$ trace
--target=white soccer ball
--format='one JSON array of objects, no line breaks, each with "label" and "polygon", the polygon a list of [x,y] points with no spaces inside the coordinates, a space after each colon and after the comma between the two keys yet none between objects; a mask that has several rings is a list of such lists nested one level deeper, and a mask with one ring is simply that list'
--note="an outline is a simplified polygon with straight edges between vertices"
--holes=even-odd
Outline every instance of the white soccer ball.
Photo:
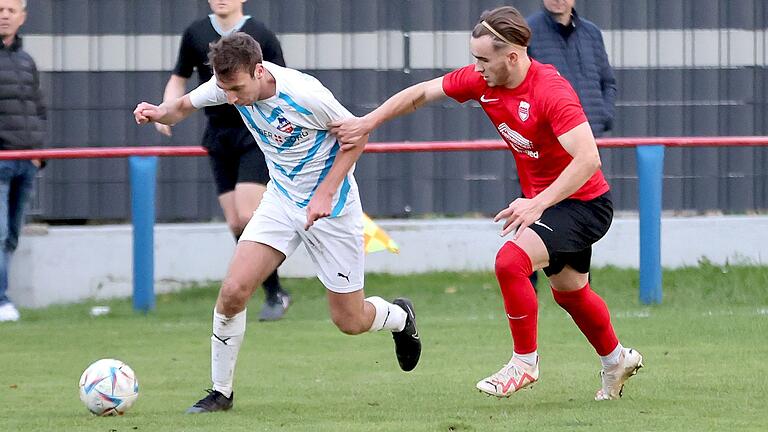
[{"label": "white soccer ball", "polygon": [[129,366],[121,361],[113,359],[101,359],[90,365],[83,373],[79,382],[79,392],[81,400],[92,414],[100,416],[122,415],[131,408],[138,396],[139,384],[134,372]]}]

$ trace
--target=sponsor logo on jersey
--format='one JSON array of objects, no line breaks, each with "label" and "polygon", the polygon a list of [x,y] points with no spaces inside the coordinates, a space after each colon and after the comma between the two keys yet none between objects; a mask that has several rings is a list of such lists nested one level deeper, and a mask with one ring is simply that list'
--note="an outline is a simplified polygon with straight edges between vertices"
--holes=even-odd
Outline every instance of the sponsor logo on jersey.
[{"label": "sponsor logo on jersey", "polygon": [[498,129],[505,141],[516,151],[527,155],[532,158],[539,159],[539,152],[533,150],[533,143],[511,128],[505,123],[498,124]]},{"label": "sponsor logo on jersey", "polygon": [[518,113],[520,118],[524,123],[529,117],[530,104],[528,102],[524,101],[520,101],[518,109]]},{"label": "sponsor logo on jersey", "polygon": [[287,141],[287,140],[302,141],[309,136],[309,131],[305,129],[295,130],[292,124],[290,126],[292,131],[290,136],[284,136],[265,129],[262,129],[253,124],[248,123],[248,128],[254,131],[268,141],[273,144],[281,145]]}]

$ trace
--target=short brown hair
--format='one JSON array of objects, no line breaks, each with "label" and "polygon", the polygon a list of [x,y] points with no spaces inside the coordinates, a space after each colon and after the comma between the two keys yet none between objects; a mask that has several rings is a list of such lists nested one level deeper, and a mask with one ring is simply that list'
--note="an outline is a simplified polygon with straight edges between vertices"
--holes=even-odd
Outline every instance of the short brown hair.
[{"label": "short brown hair", "polygon": [[213,69],[215,74],[220,77],[227,77],[231,76],[239,71],[247,71],[253,78],[256,65],[263,62],[262,50],[259,43],[246,33],[240,32],[237,32],[223,37],[216,42],[210,44],[208,56],[209,62]]},{"label": "short brown hair", "polygon": [[520,46],[527,47],[531,37],[531,31],[527,23],[522,15],[517,9],[511,6],[503,6],[492,10],[487,10],[483,12],[478,23],[474,28],[472,34],[472,38],[478,38],[482,36],[488,35],[492,37],[494,41],[494,45],[497,49],[504,46],[508,46],[507,42],[500,39],[489,30],[482,22],[484,21],[504,37],[508,41]]}]

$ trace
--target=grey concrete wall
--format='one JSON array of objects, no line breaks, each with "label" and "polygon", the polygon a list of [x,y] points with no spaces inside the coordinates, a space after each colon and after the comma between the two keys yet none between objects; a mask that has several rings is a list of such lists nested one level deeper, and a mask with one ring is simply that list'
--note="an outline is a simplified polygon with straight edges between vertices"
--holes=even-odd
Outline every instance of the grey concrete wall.
[{"label": "grey concrete wall", "polygon": [[[616,136],[768,135],[768,45],[766,41],[767,3],[763,0],[578,0],[577,10],[601,27],[619,83]],[[187,145],[199,143],[203,122],[199,115],[176,128],[174,139],[163,138],[150,127],[138,128],[129,114],[138,100],[158,100],[175,59],[179,36],[187,24],[209,12],[205,0],[36,0],[30,3],[26,45],[37,59],[50,104],[50,144],[57,147],[98,146]],[[388,96],[410,84],[436,76],[469,62],[466,37],[481,11],[498,5],[499,1],[479,0],[252,0],[245,3],[246,11],[269,25],[282,39],[288,64],[318,76],[356,115],[368,112]],[[459,215],[476,212],[491,214],[520,192],[512,156],[496,153],[365,155],[358,171],[364,207],[373,216],[401,216],[409,212]],[[768,148],[718,149],[670,150],[667,155],[664,209],[699,212],[716,211],[741,213],[768,209]],[[42,176],[34,213],[42,220],[117,220],[127,218],[129,194],[125,162],[120,160],[55,161]],[[163,159],[159,172],[158,216],[161,221],[204,221],[221,218],[207,162],[204,158]],[[373,141],[466,140],[497,137],[478,105],[444,102],[387,125],[373,135]],[[614,189],[614,197],[618,210],[636,210],[636,174],[633,151],[603,150],[604,170]],[[512,1],[525,15],[539,9],[540,0]]]},{"label": "grey concrete wall", "polygon": [[[12,264],[9,297],[23,307],[40,307],[56,303],[69,303],[91,298],[126,297],[132,293],[131,230],[128,225],[97,227],[29,227],[25,232]],[[500,226],[485,219],[440,219],[419,221],[382,220],[378,222],[400,246],[400,255],[378,252],[367,256],[366,271],[401,275],[434,271],[492,271],[496,252],[506,239],[499,237]],[[669,268],[696,265],[702,257],[716,264],[733,263],[768,265],[768,217],[729,216],[716,217],[664,218],[662,224],[662,265]],[[157,292],[167,292],[195,282],[217,281],[223,278],[235,245],[224,224],[161,224],[155,229],[155,284]],[[637,269],[639,261],[638,220],[620,218],[615,220],[607,235],[594,246],[594,266],[611,265]],[[280,267],[281,275],[289,277],[314,277],[314,265],[302,247]]]}]

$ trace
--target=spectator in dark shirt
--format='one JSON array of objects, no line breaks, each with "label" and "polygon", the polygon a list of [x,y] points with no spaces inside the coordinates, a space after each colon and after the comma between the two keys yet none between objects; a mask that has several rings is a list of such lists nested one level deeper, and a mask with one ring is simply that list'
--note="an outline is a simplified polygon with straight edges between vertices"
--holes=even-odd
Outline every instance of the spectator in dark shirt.
[{"label": "spectator in dark shirt", "polygon": [[[230,104],[205,108],[207,125],[202,141],[209,154],[209,160],[217,187],[219,201],[227,223],[234,236],[237,240],[260,202],[269,180],[268,169],[263,155],[252,135],[245,126],[236,108]],[[196,68],[200,84],[206,82],[214,75],[208,61],[209,44],[218,40],[223,36],[236,32],[248,33],[260,44],[265,60],[285,67],[281,46],[276,36],[264,24],[243,14],[243,0],[208,0],[213,14],[191,24],[184,32],[176,66],[165,88],[164,101],[174,100],[184,95],[187,81]],[[276,270],[263,284],[266,295],[266,301],[260,313],[260,321],[271,321],[281,319],[291,300],[290,296],[280,285]],[[171,127],[155,122],[157,131],[167,136],[171,135]]]}]

